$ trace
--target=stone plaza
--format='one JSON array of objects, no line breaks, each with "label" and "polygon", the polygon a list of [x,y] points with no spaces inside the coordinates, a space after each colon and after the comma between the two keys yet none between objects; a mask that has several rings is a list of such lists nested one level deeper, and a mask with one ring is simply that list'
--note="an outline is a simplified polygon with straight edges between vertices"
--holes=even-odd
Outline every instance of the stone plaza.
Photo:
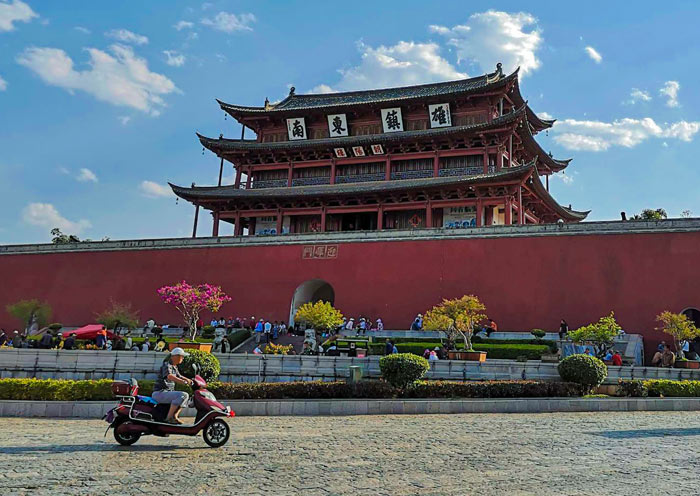
[{"label": "stone plaza", "polygon": [[0,418],[0,448],[5,468],[0,474],[0,494],[24,495],[185,494],[367,495],[564,494],[573,495],[596,494],[696,494],[700,471],[700,412],[603,412],[593,413],[320,417],[245,417],[231,419],[232,439],[221,449],[208,449],[200,437],[143,438],[129,449],[116,445],[110,433],[103,439],[104,421]]}]

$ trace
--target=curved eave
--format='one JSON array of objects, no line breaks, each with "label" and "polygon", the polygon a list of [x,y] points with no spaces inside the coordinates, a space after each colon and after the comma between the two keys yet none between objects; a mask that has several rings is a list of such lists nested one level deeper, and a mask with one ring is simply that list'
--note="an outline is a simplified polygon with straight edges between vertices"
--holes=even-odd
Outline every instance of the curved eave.
[{"label": "curved eave", "polygon": [[[326,95],[330,102],[325,104],[293,105],[311,99],[321,99],[322,95],[318,94],[294,94],[275,104],[267,107],[245,106],[230,104],[217,99],[221,109],[236,119],[248,117],[263,117],[267,115],[283,116],[288,115],[298,115],[303,112],[323,110],[330,111],[346,108],[352,108],[364,105],[371,105],[409,102],[420,99],[430,99],[455,95],[475,94],[495,89],[517,79],[519,68],[507,76],[499,75],[498,71],[487,75],[461,80],[393,88],[332,93]],[[343,98],[350,98],[357,95],[370,95],[373,93],[378,94],[387,93],[387,96],[380,96],[359,101],[342,101]],[[475,86],[465,89],[450,91],[449,88],[460,83],[474,83]],[[399,95],[402,91],[426,89],[426,93]],[[433,93],[429,93],[429,89],[434,89]],[[391,96],[392,92],[399,94]]]},{"label": "curved eave", "polygon": [[531,176],[533,191],[553,212],[565,221],[574,222],[579,222],[584,220],[591,211],[578,211],[567,208],[559,204],[543,185],[539,178],[539,174],[536,173]]},{"label": "curved eave", "polygon": [[[535,134],[545,129],[551,128],[556,120],[542,119],[528,106],[527,113],[528,121],[531,126],[533,131]],[[516,107],[519,107],[527,103],[520,91],[518,79],[513,84],[510,95],[509,96]]]},{"label": "curved eave", "polygon": [[511,181],[516,182],[524,180],[534,169],[534,162],[525,165],[502,170],[494,173],[469,176],[396,180],[307,186],[251,189],[238,189],[233,186],[193,187],[182,187],[169,183],[170,187],[176,195],[185,200],[196,203],[217,200],[253,199],[264,198],[272,199],[277,198],[289,199],[307,197],[327,197],[336,198],[344,195],[382,193],[420,189],[431,189],[452,186],[474,185],[484,183]]},{"label": "curved eave", "polygon": [[567,159],[563,160],[554,158],[544,151],[540,145],[535,139],[529,126],[523,126],[518,129],[523,131],[518,133],[522,142],[523,147],[529,156],[528,158],[531,159],[537,158],[547,171],[541,171],[544,173],[553,173],[562,171],[568,166],[572,159]]},{"label": "curved eave", "polygon": [[224,138],[213,139],[197,133],[200,143],[206,148],[217,154],[229,152],[260,152],[324,148],[345,147],[387,143],[415,139],[433,139],[466,133],[470,134],[490,132],[517,122],[525,117],[525,106],[520,109],[500,117],[488,123],[430,129],[368,135],[353,136],[333,138],[311,139],[264,143],[253,140],[228,139]]}]

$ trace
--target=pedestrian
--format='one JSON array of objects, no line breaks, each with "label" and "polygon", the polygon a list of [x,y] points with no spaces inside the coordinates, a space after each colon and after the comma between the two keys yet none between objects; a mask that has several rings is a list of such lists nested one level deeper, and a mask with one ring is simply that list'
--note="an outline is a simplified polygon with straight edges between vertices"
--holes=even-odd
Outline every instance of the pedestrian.
[{"label": "pedestrian", "polygon": [[49,331],[46,331],[42,336],[39,343],[39,348],[42,349],[49,349],[52,347],[53,341],[53,337]]},{"label": "pedestrian", "polygon": [[346,325],[346,330],[353,330],[354,326],[354,318],[350,318]]},{"label": "pedestrian", "polygon": [[612,357],[612,365],[617,366],[622,366],[622,358],[620,352],[616,350]]},{"label": "pedestrian", "polygon": [[498,331],[498,327],[495,321],[494,320],[489,318],[488,321],[488,327],[486,331],[487,335],[487,337],[489,337],[491,333],[496,332]]},{"label": "pedestrian", "polygon": [[429,359],[431,352],[432,351],[427,348],[426,348],[423,353],[423,358],[428,359]]},{"label": "pedestrian", "polygon": [[385,355],[389,355],[393,353],[393,349],[394,347],[390,339],[387,338],[385,342]]},{"label": "pedestrian", "polygon": [[363,334],[362,335],[366,334],[367,324],[366,319],[362,317],[361,319],[360,317],[359,330],[359,334]]},{"label": "pedestrian", "polygon": [[65,350],[71,350],[75,349],[76,345],[76,333],[71,333],[68,338],[64,341],[63,348]]},{"label": "pedestrian", "polygon": [[560,340],[564,340],[565,339],[569,329],[568,326],[567,322],[563,319],[561,319],[561,321],[559,331],[559,336]]},{"label": "pedestrian", "polygon": [[8,338],[6,333],[4,329],[0,329],[0,347],[5,345],[7,342]]},{"label": "pedestrian", "polygon": [[105,326],[101,326],[103,327],[98,331],[95,339],[95,343],[98,349],[104,349],[105,345],[106,345],[107,337]]},{"label": "pedestrian", "polygon": [[124,349],[127,350],[131,350],[133,346],[133,342],[131,334],[131,330],[128,330],[125,336],[124,343]]},{"label": "pedestrian", "polygon": [[13,348],[21,348],[22,346],[22,338],[18,331],[14,329],[11,343]]},{"label": "pedestrian", "polygon": [[438,361],[439,359],[438,355],[437,354],[435,350],[431,351],[430,352],[428,359],[430,361]]},{"label": "pedestrian", "polygon": [[397,354],[399,353],[398,349],[394,343],[392,346],[392,354]]},{"label": "pedestrian", "polygon": [[264,331],[266,342],[266,343],[270,343],[271,332],[272,328],[272,324],[268,321],[266,321],[264,325]]},{"label": "pedestrian", "polygon": [[144,352],[148,352],[150,349],[150,342],[148,337],[146,337],[141,347],[141,351]]},{"label": "pedestrian", "polygon": [[257,344],[253,351],[253,354],[260,355],[264,354],[263,353],[261,349],[259,344]]},{"label": "pedestrian", "polygon": [[272,338],[273,340],[277,340],[279,335],[279,331],[280,327],[278,323],[276,321],[274,325],[272,328]]},{"label": "pedestrian", "polygon": [[377,321],[377,331],[380,332],[384,330],[384,326],[383,322],[381,318],[378,318]]},{"label": "pedestrian", "polygon": [[410,330],[413,331],[419,331],[420,329],[420,321],[418,317],[416,317],[412,323],[410,327]]},{"label": "pedestrian", "polygon": [[263,319],[260,319],[258,323],[256,325],[254,330],[255,334],[255,341],[257,345],[261,342],[261,338],[263,333],[264,327]]}]

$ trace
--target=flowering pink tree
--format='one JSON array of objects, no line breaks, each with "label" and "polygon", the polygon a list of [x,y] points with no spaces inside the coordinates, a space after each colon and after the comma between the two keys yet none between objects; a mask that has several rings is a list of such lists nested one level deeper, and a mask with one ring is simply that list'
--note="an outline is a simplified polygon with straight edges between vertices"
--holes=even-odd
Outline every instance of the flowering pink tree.
[{"label": "flowering pink tree", "polygon": [[197,332],[197,324],[201,311],[206,310],[213,312],[218,312],[222,305],[227,301],[231,301],[231,297],[225,294],[220,286],[216,286],[206,283],[195,286],[188,284],[185,280],[174,285],[161,287],[158,292],[162,300],[166,303],[174,306],[180,312],[184,319],[185,325],[189,327],[191,339],[195,339]]}]

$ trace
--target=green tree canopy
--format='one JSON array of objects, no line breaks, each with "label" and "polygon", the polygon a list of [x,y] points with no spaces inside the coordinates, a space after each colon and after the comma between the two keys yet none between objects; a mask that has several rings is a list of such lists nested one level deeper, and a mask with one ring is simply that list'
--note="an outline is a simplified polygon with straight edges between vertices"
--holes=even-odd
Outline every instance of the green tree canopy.
[{"label": "green tree canopy", "polygon": [[96,314],[96,321],[109,329],[115,329],[115,327],[124,327],[129,329],[133,329],[139,326],[139,312],[132,309],[131,303],[123,304],[110,299],[110,304],[108,308],[99,313]]},{"label": "green tree canopy", "polygon": [[465,295],[460,298],[450,299],[445,299],[438,305],[427,311],[423,320],[424,328],[428,330],[441,331],[446,332],[450,341],[454,342],[455,335],[459,335],[463,338],[466,350],[473,350],[472,345],[472,338],[474,330],[474,326],[487,317],[485,305],[481,302],[477,296],[471,295]]},{"label": "green tree canopy", "polygon": [[339,310],[335,309],[330,302],[319,301],[315,302],[309,302],[301,305],[298,309],[295,315],[295,321],[304,322],[318,332],[328,331],[336,328],[342,324],[343,320],[343,315]]},{"label": "green tree canopy", "polygon": [[614,339],[622,328],[616,321],[614,317],[614,312],[611,311],[609,315],[600,318],[597,323],[592,323],[569,332],[568,336],[574,343],[581,344],[589,344],[593,346],[597,357],[600,358],[604,357],[613,346]]},{"label": "green tree canopy", "polygon": [[661,220],[667,218],[667,213],[662,207],[657,209],[645,209],[639,214],[634,215],[632,218],[634,220]]},{"label": "green tree canopy", "polygon": [[669,311],[665,311],[658,315],[656,320],[662,325],[657,329],[673,337],[675,349],[677,353],[681,352],[680,340],[690,340],[700,336],[700,331],[688,317],[687,315],[680,313],[674,313]]},{"label": "green tree canopy", "polygon": [[7,305],[6,309],[8,313],[20,321],[25,327],[27,330],[31,325],[32,322],[35,316],[40,329],[46,326],[50,319],[52,314],[52,307],[47,303],[41,302],[37,299],[32,299],[30,300],[22,300],[13,304]]}]

